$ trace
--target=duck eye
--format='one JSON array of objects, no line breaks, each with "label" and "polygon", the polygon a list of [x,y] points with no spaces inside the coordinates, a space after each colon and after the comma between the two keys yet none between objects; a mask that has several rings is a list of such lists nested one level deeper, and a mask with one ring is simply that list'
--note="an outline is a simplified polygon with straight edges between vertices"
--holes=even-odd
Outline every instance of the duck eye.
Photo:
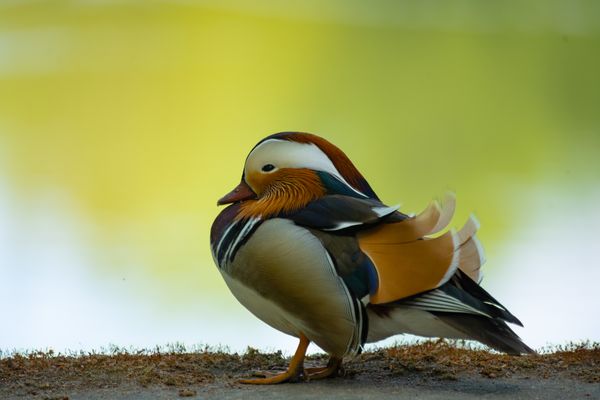
[{"label": "duck eye", "polygon": [[262,169],[263,172],[269,172],[273,170],[274,168],[275,170],[275,166],[271,164],[267,164],[263,166]]}]

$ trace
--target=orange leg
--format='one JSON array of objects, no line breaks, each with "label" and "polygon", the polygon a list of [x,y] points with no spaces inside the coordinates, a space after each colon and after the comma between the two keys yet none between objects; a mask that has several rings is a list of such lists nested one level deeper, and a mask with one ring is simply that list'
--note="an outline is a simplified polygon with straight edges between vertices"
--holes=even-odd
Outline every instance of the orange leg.
[{"label": "orange leg", "polygon": [[323,379],[336,376],[341,366],[342,362],[342,358],[331,357],[328,362],[327,366],[323,367],[313,368],[309,368],[305,369],[305,376],[307,380],[316,380]]},{"label": "orange leg", "polygon": [[310,341],[302,334],[300,334],[300,341],[295,353],[286,371],[280,374],[271,377],[252,379],[243,379],[238,382],[244,384],[258,384],[262,385],[282,383],[300,377],[303,373],[303,365],[306,351]]}]

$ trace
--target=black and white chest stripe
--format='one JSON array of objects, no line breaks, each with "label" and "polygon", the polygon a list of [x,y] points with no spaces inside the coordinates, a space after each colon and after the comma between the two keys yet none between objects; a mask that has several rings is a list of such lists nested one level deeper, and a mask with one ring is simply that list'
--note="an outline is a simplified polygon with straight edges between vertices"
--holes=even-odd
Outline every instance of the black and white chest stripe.
[{"label": "black and white chest stripe", "polygon": [[213,255],[217,261],[217,265],[221,268],[234,260],[236,253],[240,248],[249,238],[262,222],[262,219],[259,217],[233,221],[229,227],[225,231],[220,239],[213,248]]}]

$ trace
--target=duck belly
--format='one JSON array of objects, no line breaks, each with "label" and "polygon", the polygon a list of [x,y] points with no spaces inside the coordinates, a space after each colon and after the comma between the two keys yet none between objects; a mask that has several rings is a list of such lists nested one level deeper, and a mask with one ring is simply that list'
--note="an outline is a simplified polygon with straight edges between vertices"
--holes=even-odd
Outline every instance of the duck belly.
[{"label": "duck belly", "polygon": [[360,346],[361,316],[355,300],[337,273],[329,255],[319,240],[308,230],[298,226],[289,220],[276,218],[263,222],[236,254],[233,260],[221,268],[221,272],[227,285],[239,302],[260,319],[274,328],[290,335],[298,337],[301,333],[328,353],[338,356],[356,352]]}]

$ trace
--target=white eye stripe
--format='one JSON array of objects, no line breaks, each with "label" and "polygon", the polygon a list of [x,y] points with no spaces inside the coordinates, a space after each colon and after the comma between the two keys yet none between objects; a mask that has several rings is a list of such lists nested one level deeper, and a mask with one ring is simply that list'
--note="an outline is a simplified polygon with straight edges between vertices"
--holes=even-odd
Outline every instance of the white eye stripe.
[{"label": "white eye stripe", "polygon": [[268,139],[261,143],[252,150],[246,161],[245,172],[247,177],[251,171],[262,171],[262,167],[269,164],[274,165],[276,169],[287,168],[306,168],[318,171],[326,172],[332,175],[361,196],[368,197],[363,193],[357,190],[345,180],[329,158],[319,147],[312,143],[300,143],[291,141],[276,139]]}]

